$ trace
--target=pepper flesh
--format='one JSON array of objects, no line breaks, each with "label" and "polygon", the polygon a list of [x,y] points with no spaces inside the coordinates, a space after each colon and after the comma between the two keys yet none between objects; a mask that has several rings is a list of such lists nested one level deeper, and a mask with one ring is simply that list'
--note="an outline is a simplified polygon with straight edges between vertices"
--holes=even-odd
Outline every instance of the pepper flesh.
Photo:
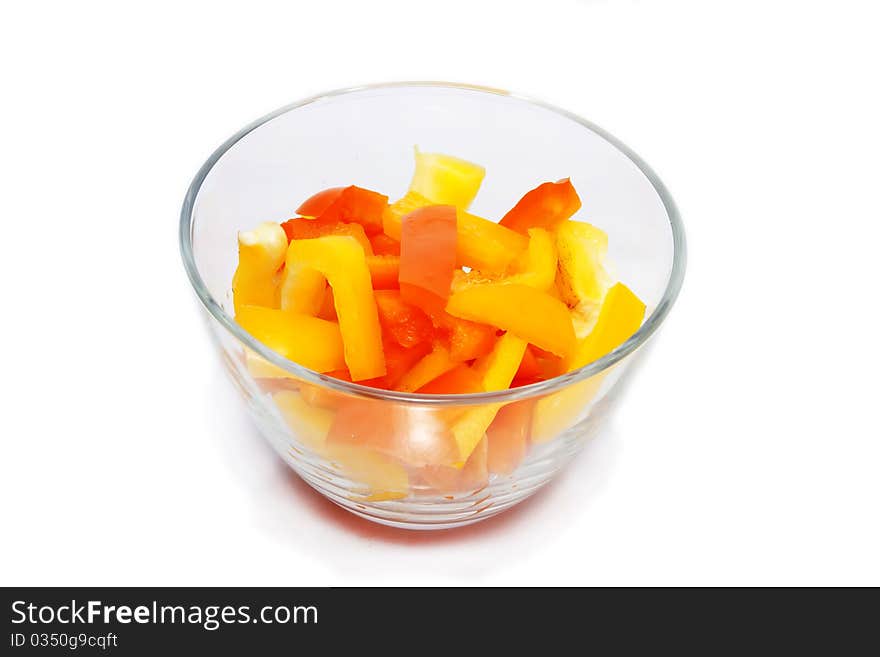
[{"label": "pepper flesh", "polygon": [[463,210],[467,208],[475,197],[485,176],[484,167],[453,156],[437,153],[425,153],[415,149],[415,170],[409,189],[429,199],[434,203],[444,205],[453,205]]},{"label": "pepper flesh", "polygon": [[564,358],[573,352],[576,340],[568,308],[562,302],[547,294],[531,287],[519,284],[492,283],[483,285],[476,285],[457,291],[451,295],[446,310],[453,316],[492,325],[515,334],[533,344]]},{"label": "pepper flesh", "polygon": [[362,225],[367,235],[373,235],[382,232],[382,218],[388,203],[388,197],[373,191],[352,185],[343,189],[339,196],[316,218],[321,221],[333,223],[338,222],[357,223]]},{"label": "pepper flesh", "polygon": [[592,225],[581,222],[569,221],[560,225],[556,232],[556,240],[559,263],[557,279],[557,286],[563,300],[571,307],[590,310],[599,306],[608,287],[609,278],[604,268],[603,262],[607,251],[608,239],[605,233]]},{"label": "pepper flesh", "polygon": [[276,286],[275,279],[276,273],[283,263],[287,247],[287,240],[283,230],[276,222],[265,222],[258,225],[254,230],[240,232],[238,236],[239,252],[239,262],[233,278],[233,304],[236,312],[240,306],[253,305],[272,307],[276,305]]},{"label": "pepper flesh", "polygon": [[403,299],[428,310],[442,308],[448,298],[455,266],[456,236],[456,211],[453,206],[436,205],[417,209],[402,219],[399,283]]},{"label": "pepper flesh", "polygon": [[375,290],[397,289],[399,285],[400,257],[392,255],[375,255],[371,256],[367,256],[367,263],[371,278],[372,285]]},{"label": "pepper flesh", "polygon": [[[520,364],[527,345],[526,341],[508,332],[499,339],[491,353],[474,363],[474,368],[481,376],[481,387],[487,392],[501,390],[508,388]],[[494,403],[471,408],[464,412],[452,425],[451,431],[459,450],[459,460],[456,465],[462,467],[483,436],[503,404]]]},{"label": "pepper flesh", "polygon": [[257,340],[282,356],[312,370],[320,372],[328,372],[344,366],[343,343],[339,325],[335,323],[309,316],[258,306],[241,306],[236,314],[236,321]]},{"label": "pepper flesh", "polygon": [[366,234],[362,225],[356,223],[332,222],[319,219],[309,219],[301,217],[289,220],[281,224],[289,240],[298,239],[310,239],[330,235],[347,235],[355,238],[362,247],[367,256],[373,255],[372,245]]},{"label": "pepper flesh", "polygon": [[568,177],[556,182],[546,182],[525,194],[509,212],[501,220],[499,224],[522,234],[526,234],[528,229],[537,227],[551,230],[568,219],[580,209],[582,203]]},{"label": "pepper flesh", "polygon": [[[576,350],[566,362],[569,371],[585,366],[617,348],[639,329],[645,313],[645,304],[623,284],[618,283],[611,287],[602,304],[597,322],[591,333],[578,343]],[[602,372],[541,399],[537,402],[534,416],[532,438],[533,442],[540,443],[551,440],[573,425],[594,399],[605,376]]]},{"label": "pepper flesh", "polygon": [[404,301],[401,297],[400,292],[395,290],[377,290],[374,294],[376,300],[380,323],[384,331],[392,337],[401,346],[408,348],[431,340],[434,332],[430,317],[417,307]]},{"label": "pepper flesh", "polygon": [[415,392],[438,377],[451,370],[457,365],[450,357],[448,350],[440,345],[436,345],[433,350],[412,367],[399,381],[395,387],[399,390],[405,392]]},{"label": "pepper flesh", "polygon": [[287,263],[301,272],[319,272],[331,286],[344,348],[345,362],[353,380],[357,381],[383,376],[386,372],[380,326],[369,272],[364,251],[354,238],[334,235],[312,239],[292,241],[288,249]]},{"label": "pepper flesh", "polygon": [[297,208],[296,213],[301,216],[314,218],[325,212],[341,195],[346,187],[336,187],[323,190],[311,196]]},{"label": "pepper flesh", "polygon": [[[466,266],[488,272],[504,272],[511,262],[515,258],[527,248],[528,241],[526,237],[486,219],[458,209],[457,217],[456,266]],[[432,205],[430,200],[414,192],[408,192],[406,196],[388,207],[384,215],[383,224],[385,234],[394,239],[401,241],[402,217],[419,208]]]},{"label": "pepper flesh", "polygon": [[546,230],[539,228],[528,228],[529,241],[527,249],[513,265],[517,272],[507,276],[504,280],[510,283],[517,283],[530,286],[542,291],[548,291],[554,286],[557,269],[558,259],[554,237]]}]

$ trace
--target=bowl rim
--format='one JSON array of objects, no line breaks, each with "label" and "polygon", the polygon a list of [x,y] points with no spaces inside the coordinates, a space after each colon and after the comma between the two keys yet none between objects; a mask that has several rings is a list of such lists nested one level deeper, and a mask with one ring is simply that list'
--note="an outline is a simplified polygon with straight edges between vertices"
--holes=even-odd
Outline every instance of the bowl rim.
[{"label": "bowl rim", "polygon": [[[179,228],[179,247],[187,275],[200,302],[215,320],[243,344],[274,365],[307,382],[351,395],[368,398],[433,406],[503,403],[549,394],[596,375],[608,369],[644,344],[656,331],[667,316],[679,294],[686,269],[687,251],[684,227],[677,207],[669,191],[651,167],[629,147],[604,129],[574,113],[529,96],[502,89],[464,83],[437,81],[395,81],[347,87],[314,95],[278,108],[244,127],[220,145],[198,170],[187,191],[181,210]],[[287,359],[263,345],[246,332],[210,293],[198,270],[193,251],[193,212],[202,185],[214,166],[226,153],[251,132],[281,115],[323,100],[366,91],[408,87],[443,88],[511,98],[550,111],[575,122],[605,140],[631,161],[649,181],[663,205],[670,223],[673,241],[673,255],[672,266],[664,293],[655,308],[636,333],[608,354],[582,367],[554,378],[523,386],[498,391],[464,394],[423,394],[385,390],[348,382],[316,372]]]}]

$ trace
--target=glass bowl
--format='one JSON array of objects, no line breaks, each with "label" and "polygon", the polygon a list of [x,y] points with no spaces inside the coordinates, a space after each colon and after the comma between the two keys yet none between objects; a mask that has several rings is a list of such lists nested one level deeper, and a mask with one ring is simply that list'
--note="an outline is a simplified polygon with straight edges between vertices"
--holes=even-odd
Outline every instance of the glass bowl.
[{"label": "glass bowl", "polygon": [[[322,94],[274,111],[230,137],[201,167],[187,193],[181,213],[180,245],[187,274],[202,305],[220,356],[262,433],[294,471],[321,494],[353,513],[379,523],[413,529],[449,528],[486,519],[524,500],[553,478],[598,430],[611,407],[620,378],[667,315],[679,291],[685,268],[685,237],[676,207],[661,181],[639,157],[604,130],[568,112],[500,90],[454,84],[417,82],[374,85]],[[234,322],[230,284],[237,262],[237,233],[265,220],[285,221],[303,199],[326,187],[355,184],[398,198],[405,193],[412,173],[414,144],[423,150],[449,153],[484,165],[488,174],[470,212],[497,220],[527,191],[543,181],[571,177],[584,203],[574,218],[595,224],[609,235],[608,261],[616,278],[626,283],[647,305],[646,318],[639,331],[617,349],[585,367],[547,381],[503,391],[464,395],[423,395],[380,390],[349,383],[308,370],[265,348]],[[463,417],[491,423],[485,436],[464,465],[449,450],[449,426]],[[328,442],[328,429],[344,417],[347,439]]]}]

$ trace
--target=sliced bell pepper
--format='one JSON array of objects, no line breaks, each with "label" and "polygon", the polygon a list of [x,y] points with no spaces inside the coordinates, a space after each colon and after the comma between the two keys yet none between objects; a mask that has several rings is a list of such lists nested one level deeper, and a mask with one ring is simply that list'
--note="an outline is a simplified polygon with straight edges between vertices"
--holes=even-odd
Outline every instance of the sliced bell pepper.
[{"label": "sliced bell pepper", "polygon": [[512,473],[523,460],[527,452],[531,430],[534,402],[530,399],[509,403],[500,409],[492,422],[487,429],[488,452],[487,457],[489,471],[494,474],[505,475]]},{"label": "sliced bell pepper", "polygon": [[388,197],[379,193],[352,185],[343,189],[337,198],[316,218],[321,221],[332,223],[338,222],[357,223],[362,225],[367,235],[374,235],[382,232],[382,221],[384,212],[388,205]]},{"label": "sliced bell pepper", "polygon": [[385,501],[405,498],[409,491],[409,479],[406,469],[400,464],[384,455],[358,445],[327,444],[323,452],[330,461],[332,466],[336,467],[350,479],[364,485],[363,497],[364,501]]},{"label": "sliced bell pepper", "polygon": [[373,251],[374,255],[387,255],[400,256],[400,242],[390,237],[383,232],[374,235],[369,238]]},{"label": "sliced bell pepper", "polygon": [[400,346],[408,348],[421,343],[430,342],[433,336],[434,330],[430,317],[417,307],[405,302],[397,290],[377,290],[374,294],[376,301],[380,324],[387,335],[390,335]]},{"label": "sliced bell pepper", "polygon": [[457,450],[437,409],[421,408],[390,404],[384,401],[355,399],[350,400],[338,410],[328,434],[327,441],[329,445],[355,445],[398,460],[409,465],[417,467],[432,463],[449,465],[456,458]]},{"label": "sliced bell pepper", "polygon": [[[475,362],[474,368],[481,376],[482,387],[486,391],[504,390],[509,387],[520,364],[527,345],[526,341],[509,332],[500,337],[491,353]],[[469,408],[451,425],[451,432],[457,444],[460,460],[456,463],[456,467],[462,467],[474,449],[482,439],[488,427],[503,404],[495,403]]]},{"label": "sliced bell pepper", "polygon": [[[645,305],[623,284],[618,283],[610,288],[602,304],[596,324],[591,333],[577,344],[577,348],[570,359],[566,361],[569,371],[585,366],[617,348],[639,329],[645,313]],[[588,379],[581,381],[539,400],[536,405],[533,423],[533,442],[542,443],[553,439],[572,426],[587,412],[600,388],[606,372],[602,372]]]},{"label": "sliced bell pepper", "polygon": [[335,306],[335,302],[332,289],[330,286],[326,286],[326,287],[321,305],[316,314],[317,317],[330,321],[338,322],[338,317]]},{"label": "sliced bell pepper", "polygon": [[304,217],[314,218],[319,216],[325,212],[341,195],[346,188],[344,186],[326,189],[311,196],[296,209],[296,213]]},{"label": "sliced bell pepper", "polygon": [[237,313],[239,306],[254,305],[269,307],[276,307],[276,273],[283,263],[287,247],[284,232],[278,224],[273,222],[265,222],[258,225],[254,230],[240,232],[238,236],[239,254],[239,261],[232,283],[234,307]]},{"label": "sliced bell pepper", "polygon": [[373,255],[372,245],[366,234],[362,225],[355,223],[332,222],[319,219],[295,218],[281,224],[289,240],[298,239],[310,239],[330,235],[347,235],[355,238],[362,247],[367,256]]},{"label": "sliced bell pepper", "polygon": [[610,288],[603,301],[596,324],[587,337],[579,341],[567,365],[569,370],[580,368],[608,354],[622,344],[640,328],[647,307],[628,287],[621,283],[617,283]]},{"label": "sliced bell pepper", "polygon": [[[386,364],[386,374],[380,377],[359,381],[361,385],[390,390],[396,389],[397,383],[411,368],[430,352],[431,346],[430,342],[421,343],[409,348],[400,346],[395,339],[388,337],[383,340],[383,348]],[[351,382],[351,378],[346,369],[345,373],[330,373]]]},{"label": "sliced bell pepper", "polygon": [[422,394],[470,394],[483,392],[482,379],[468,364],[460,363],[451,370],[433,380],[416,391]]},{"label": "sliced bell pepper", "polygon": [[514,264],[515,273],[505,277],[505,282],[527,285],[542,291],[549,291],[554,285],[557,272],[557,253],[554,237],[547,231],[540,228],[529,228],[528,233],[530,238],[527,249],[517,260]]},{"label": "sliced bell pepper", "polygon": [[455,263],[456,239],[456,209],[451,205],[435,205],[418,209],[402,218],[400,267],[399,280],[403,299],[425,309],[442,309],[449,296]]},{"label": "sliced bell pepper", "polygon": [[332,288],[344,347],[345,361],[353,380],[358,381],[385,375],[386,371],[382,345],[381,330],[365,254],[363,250],[354,238],[345,236],[327,236],[319,238],[292,241],[288,249],[287,265],[305,272],[315,271],[324,276]]},{"label": "sliced bell pepper", "polygon": [[448,350],[440,345],[435,345],[434,349],[412,367],[396,384],[396,389],[405,392],[415,392],[438,377],[456,367],[456,363],[451,360]]},{"label": "sliced bell pepper", "polygon": [[476,285],[457,291],[451,295],[446,310],[453,316],[492,325],[515,334],[529,342],[563,357],[568,357],[574,350],[576,340],[568,308],[562,302],[543,292],[521,284],[493,283],[495,284]]},{"label": "sliced bell pepper", "polygon": [[276,392],[273,396],[273,400],[296,438],[308,448],[320,451],[324,444],[335,414],[330,410],[309,404],[299,392],[284,390]]},{"label": "sliced bell pepper", "polygon": [[450,358],[456,362],[460,362],[470,360],[484,356],[491,351],[497,340],[498,330],[493,326],[470,321],[453,316],[444,311],[440,311],[431,315],[440,335],[449,345]]},{"label": "sliced bell pepper", "polygon": [[484,438],[473,450],[462,468],[430,464],[418,470],[419,477],[430,490],[434,494],[470,493],[475,492],[485,487],[488,483],[489,470],[487,466],[488,462],[488,441]]},{"label": "sliced bell pepper", "polygon": [[526,234],[528,229],[537,227],[551,230],[572,216],[582,205],[576,191],[568,178],[554,182],[546,182],[525,194],[509,212],[501,220],[499,224],[522,234]]},{"label": "sliced bell pepper", "polygon": [[399,285],[400,257],[392,255],[374,255],[372,256],[367,256],[367,263],[370,273],[372,286],[376,290],[386,290],[397,289]]},{"label": "sliced bell pepper", "polygon": [[[482,271],[503,273],[514,259],[527,248],[528,241],[526,237],[486,219],[458,210],[457,218],[456,265],[471,267]],[[384,232],[393,239],[400,240],[402,229],[402,218],[417,208],[428,206],[432,204],[430,200],[413,192],[408,192],[406,196],[388,207],[383,220]]]},{"label": "sliced bell pepper", "polygon": [[[285,265],[281,277],[279,306],[284,310],[314,316],[318,314],[324,302],[327,285],[326,277],[319,271],[304,264],[295,257],[295,252],[288,247]],[[293,240],[290,244],[296,244],[305,240]],[[343,239],[354,239],[347,237]]]},{"label": "sliced bell pepper", "polygon": [[343,342],[338,324],[316,318],[284,311],[256,306],[241,306],[236,314],[236,321],[257,340],[284,357],[310,369],[320,372],[328,372],[344,366],[343,349]]},{"label": "sliced bell pepper", "polygon": [[453,205],[465,211],[475,197],[485,176],[485,169],[481,166],[446,154],[420,152],[416,147],[415,156],[415,171],[409,189],[429,199],[434,203],[444,205]]},{"label": "sliced bell pepper", "polygon": [[514,382],[525,382],[525,384],[536,382],[542,378],[542,368],[536,357],[531,345],[529,345],[524,354],[522,360],[514,378]]},{"label": "sliced bell pepper", "polygon": [[563,300],[572,308],[599,307],[609,285],[609,278],[604,268],[603,262],[607,251],[608,237],[603,231],[587,223],[569,221],[561,224],[556,231],[556,240],[559,263],[559,272],[557,278],[557,286]]}]

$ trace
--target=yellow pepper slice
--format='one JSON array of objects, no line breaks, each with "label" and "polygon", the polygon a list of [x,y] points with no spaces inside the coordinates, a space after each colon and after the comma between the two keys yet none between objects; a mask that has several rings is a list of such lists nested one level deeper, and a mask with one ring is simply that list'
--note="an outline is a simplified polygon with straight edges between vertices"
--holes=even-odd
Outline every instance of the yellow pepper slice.
[{"label": "yellow pepper slice", "polygon": [[569,311],[564,303],[544,292],[522,284],[491,283],[482,285],[475,285],[454,291],[450,297],[446,309],[449,314],[460,318],[491,325],[512,333],[539,347],[567,359],[574,350],[576,340]]},{"label": "yellow pepper slice", "polygon": [[440,345],[436,345],[434,349],[420,360],[399,380],[395,386],[399,391],[408,392],[415,392],[428,383],[456,367],[459,363],[452,360],[448,349]]},{"label": "yellow pepper slice", "polygon": [[310,369],[320,372],[326,372],[339,369],[345,366],[343,355],[343,344],[339,324],[304,315],[258,306],[241,306],[236,314],[235,320],[257,340],[284,357]]},{"label": "yellow pepper slice", "polygon": [[256,305],[270,307],[275,306],[276,289],[275,276],[282,263],[287,249],[287,237],[279,224],[272,222],[263,222],[252,231],[243,231],[238,234],[239,254],[239,263],[233,278],[233,302],[236,313],[241,305]]},{"label": "yellow pepper slice", "polygon": [[322,275],[331,286],[344,348],[345,361],[353,382],[386,375],[386,371],[379,320],[369,270],[363,248],[353,237],[332,235],[313,239],[293,240],[289,245],[287,262],[300,271],[314,270]]},{"label": "yellow pepper slice", "polygon": [[322,273],[295,261],[295,254],[289,249],[280,287],[280,305],[281,309],[313,316],[319,312],[323,301],[326,289],[326,279]]},{"label": "yellow pepper slice", "polygon": [[604,299],[595,326],[585,338],[579,341],[567,364],[568,371],[582,367],[613,351],[635,333],[640,327],[644,317],[646,306],[628,287],[621,283],[616,283],[609,290]]},{"label": "yellow pepper slice", "polygon": [[364,497],[366,501],[380,501],[401,499],[407,496],[409,488],[409,478],[406,470],[402,465],[375,451],[353,445],[327,444],[324,450],[325,456],[349,478],[366,486]]},{"label": "yellow pepper slice", "polygon": [[442,205],[453,205],[464,211],[475,197],[485,176],[484,167],[453,156],[437,153],[424,153],[415,148],[415,171],[409,190],[425,197],[435,204]]},{"label": "yellow pepper slice", "polygon": [[[645,304],[623,284],[617,283],[610,288],[603,302],[594,328],[587,337],[579,341],[576,349],[566,363],[569,371],[582,367],[598,359],[617,348],[639,329],[645,314]],[[538,443],[549,441],[573,425],[581,414],[585,412],[598,391],[605,376],[604,372],[574,384],[540,400],[536,404],[533,422],[532,441]]]},{"label": "yellow pepper slice", "polygon": [[326,409],[309,404],[298,391],[283,390],[273,394],[273,400],[295,437],[307,447],[316,450],[320,450],[324,444],[334,417],[334,412]]},{"label": "yellow pepper slice", "polygon": [[529,239],[527,250],[515,261],[513,267],[518,272],[506,277],[506,282],[526,285],[542,291],[548,291],[554,286],[557,269],[557,250],[553,236],[546,229],[536,228],[528,229]]},{"label": "yellow pepper slice", "polygon": [[[466,266],[488,272],[496,272],[503,273],[514,259],[528,247],[528,239],[522,235],[488,220],[466,212],[459,208],[457,214],[457,231],[456,262],[457,266]],[[383,230],[388,236],[400,242],[403,216],[419,208],[436,204],[427,198],[411,190],[403,198],[389,206],[383,217]]]},{"label": "yellow pepper slice", "polygon": [[556,229],[556,243],[558,251],[559,267],[557,285],[564,301],[571,307],[599,307],[609,285],[609,278],[604,268],[603,262],[607,251],[608,237],[603,231],[587,223],[572,221],[565,221]]},{"label": "yellow pepper slice", "polygon": [[[499,339],[491,352],[475,362],[473,367],[481,376],[482,386],[485,391],[495,391],[508,389],[519,366],[528,343],[509,331]],[[452,424],[451,431],[459,451],[459,460],[454,466],[461,468],[482,439],[498,411],[505,404],[495,403],[471,408],[466,411]]]}]

